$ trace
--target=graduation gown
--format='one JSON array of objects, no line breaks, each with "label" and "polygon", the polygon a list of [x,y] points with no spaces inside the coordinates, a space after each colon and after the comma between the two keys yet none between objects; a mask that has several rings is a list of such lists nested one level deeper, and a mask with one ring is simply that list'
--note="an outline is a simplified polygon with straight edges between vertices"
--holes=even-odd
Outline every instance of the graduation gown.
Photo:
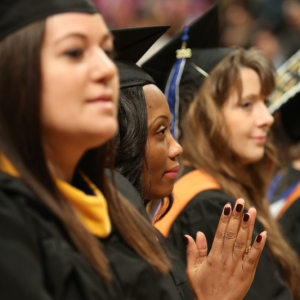
[{"label": "graduation gown", "polygon": [[298,255],[298,256],[300,260],[300,198],[297,198],[288,208],[279,219],[278,221],[283,233],[291,245]]},{"label": "graduation gown", "polygon": [[86,260],[77,250],[70,240],[64,227],[54,214],[44,205],[39,202],[35,194],[19,179],[4,173],[0,172],[0,300],[7,300],[84,300],[98,300],[121,299],[121,293],[116,289],[112,289],[112,285],[105,282],[92,268]]},{"label": "graduation gown", "polygon": [[[219,190],[207,190],[199,193],[189,202],[181,212],[173,224],[169,233],[168,239],[177,247],[181,259],[186,262],[185,254],[186,252],[185,247],[184,234],[190,235],[195,238],[197,231],[201,231],[206,235],[209,251],[211,248],[216,230],[223,208],[226,203],[230,202],[233,208],[235,200],[226,194]],[[282,278],[278,267],[276,263],[271,257],[270,252],[266,244],[263,251],[258,264],[256,274],[253,282],[245,298],[247,300],[293,300],[288,288]],[[253,241],[255,236],[264,230],[262,224],[256,219],[253,235]]]},{"label": "graduation gown", "polygon": [[[107,254],[110,259],[117,262],[114,266],[117,266],[116,272],[118,277],[122,278],[121,281],[127,285],[127,289],[135,291],[136,298],[127,298],[130,299],[175,299],[194,300],[194,297],[185,274],[185,266],[181,260],[179,259],[177,251],[175,251],[173,245],[157,231],[157,237],[171,262],[171,272],[163,278],[148,279],[148,274],[143,281],[143,276],[145,272],[141,269],[140,264],[136,259],[135,255],[131,254],[132,261],[129,265],[122,257],[126,250],[121,250],[120,252],[112,251],[113,256],[110,253],[111,247],[116,247],[121,249],[125,249],[125,243],[119,243],[118,247],[115,243],[116,239],[112,235],[108,240],[108,252]],[[129,181],[117,172],[114,173],[117,188],[126,199],[150,222],[142,200],[139,194]],[[146,281],[151,279],[151,283]],[[116,240],[120,241],[120,237]]]},{"label": "graduation gown", "polygon": [[[54,214],[44,205],[40,203],[35,194],[19,179],[4,173],[0,173],[0,300],[7,300],[21,299],[26,300],[75,300],[146,299],[177,300],[184,299],[171,274],[163,275],[158,275],[147,262],[140,257],[126,244],[113,225],[113,230],[109,237],[101,240],[104,245],[104,250],[109,259],[113,280],[110,284],[105,282],[92,268],[86,260],[77,250],[70,240],[64,227]],[[134,188],[127,185],[128,194],[134,193]]]}]

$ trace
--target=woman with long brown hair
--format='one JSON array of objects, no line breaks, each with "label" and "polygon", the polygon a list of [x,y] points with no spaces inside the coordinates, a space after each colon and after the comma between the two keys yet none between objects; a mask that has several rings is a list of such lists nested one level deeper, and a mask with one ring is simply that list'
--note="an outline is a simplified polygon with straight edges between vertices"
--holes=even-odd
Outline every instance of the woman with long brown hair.
[{"label": "woman with long brown hair", "polygon": [[[168,288],[170,264],[155,237],[154,229],[115,189],[105,176],[105,158],[107,154],[106,142],[115,135],[117,128],[118,75],[116,67],[111,58],[113,49],[113,38],[99,12],[88,0],[73,0],[0,1],[0,150],[1,154],[0,191],[0,299],[48,299],[106,299],[158,299],[180,299],[177,290]],[[123,283],[118,276],[118,258],[120,263],[125,261],[131,286]],[[131,278],[131,263],[140,270],[140,278]]]},{"label": "woman with long brown hair", "polygon": [[[183,153],[181,160],[183,167],[183,175],[175,185],[174,193],[174,204],[167,216],[156,223],[156,227],[164,233],[180,250],[183,260],[184,242],[181,235],[188,234],[194,236],[199,230],[205,233],[210,247],[217,223],[215,213],[216,207],[222,207],[224,203],[231,202],[238,197],[244,197],[246,209],[254,206],[257,210],[257,220],[254,231],[266,230],[268,234],[267,248],[263,251],[253,283],[245,299],[299,299],[299,263],[296,255],[282,236],[277,225],[270,215],[266,194],[269,183],[272,177],[276,161],[275,150],[270,140],[269,129],[273,122],[273,118],[268,111],[266,106],[268,97],[275,87],[274,70],[270,61],[260,52],[254,49],[247,50],[237,49],[227,52],[219,48],[202,50],[202,60],[198,59],[197,66],[209,73],[186,114],[180,121],[181,133],[180,142],[183,148]],[[216,63],[209,69],[202,67],[208,64],[210,57],[216,59]],[[187,192],[192,184],[199,186],[192,193]]]}]

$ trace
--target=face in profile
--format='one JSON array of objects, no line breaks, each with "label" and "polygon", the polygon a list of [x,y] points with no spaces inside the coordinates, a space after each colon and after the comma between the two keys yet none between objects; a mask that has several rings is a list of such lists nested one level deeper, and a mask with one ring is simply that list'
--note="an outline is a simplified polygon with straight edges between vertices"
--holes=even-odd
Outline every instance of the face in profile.
[{"label": "face in profile", "polygon": [[266,104],[266,97],[261,94],[261,84],[258,74],[253,70],[249,68],[242,68],[241,72],[242,92],[241,99],[239,99],[237,91],[233,91],[222,107],[222,112],[227,126],[229,130],[231,148],[238,156],[243,164],[250,164],[259,161],[264,155],[266,139],[268,132],[274,120],[268,111]]},{"label": "face in profile", "polygon": [[45,34],[41,52],[42,84],[41,118],[44,140],[48,147],[55,151],[55,148],[62,147],[86,150],[93,147],[99,146],[115,135],[117,128],[117,119],[118,79],[116,67],[110,57],[113,47],[112,38],[100,14],[67,13],[50,16],[46,21]]},{"label": "face in profile", "polygon": [[146,148],[146,163],[143,169],[144,199],[153,200],[162,198],[170,195],[173,189],[173,186],[178,174],[179,165],[176,159],[182,152],[181,146],[175,141],[170,132],[170,121],[171,119],[170,112],[165,95],[154,85],[150,84],[143,87],[146,101],[148,117],[148,136]]}]

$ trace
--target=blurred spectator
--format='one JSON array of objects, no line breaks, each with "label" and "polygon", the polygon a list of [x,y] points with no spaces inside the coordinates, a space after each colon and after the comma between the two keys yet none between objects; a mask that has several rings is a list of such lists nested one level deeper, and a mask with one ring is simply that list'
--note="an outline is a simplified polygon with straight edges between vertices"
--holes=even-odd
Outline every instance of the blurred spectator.
[{"label": "blurred spectator", "polygon": [[189,23],[208,9],[212,4],[216,2],[215,0],[135,0],[93,0],[104,16],[110,28],[114,28],[127,27],[156,25],[167,24],[172,25],[172,28],[168,34],[173,35],[180,31],[185,24]]},{"label": "blurred spectator", "polygon": [[283,7],[284,19],[284,23],[281,29],[278,34],[280,40],[283,47],[282,49],[284,54],[286,58],[290,57],[300,49],[300,2],[295,0],[286,0]]},{"label": "blurred spectator", "polygon": [[221,44],[226,47],[236,46],[247,47],[249,39],[254,27],[254,21],[251,15],[244,6],[238,3],[232,3],[227,6],[224,6],[221,12],[221,20],[223,24],[222,29],[223,27],[222,35]]},{"label": "blurred spectator", "polygon": [[286,59],[285,58],[282,53],[281,48],[281,47],[277,38],[270,30],[259,30],[253,37],[251,42],[251,46],[253,46],[263,51],[272,60],[276,69],[284,63]]},{"label": "blurred spectator", "polygon": [[182,29],[184,25],[189,23],[206,11],[214,3],[218,2],[220,7],[221,35],[221,45],[226,47],[237,46],[248,48],[253,45],[265,52],[273,61],[276,68],[285,60],[296,52],[300,47],[300,0],[191,0],[93,0],[104,16],[110,28],[162,25],[171,25],[171,29],[151,48],[142,61],[153,54],[173,36]]}]

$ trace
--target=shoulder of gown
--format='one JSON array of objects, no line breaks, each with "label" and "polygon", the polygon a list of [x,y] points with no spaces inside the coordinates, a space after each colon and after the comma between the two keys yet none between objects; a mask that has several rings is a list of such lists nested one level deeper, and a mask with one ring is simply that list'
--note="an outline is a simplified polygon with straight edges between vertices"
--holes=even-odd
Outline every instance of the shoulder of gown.
[{"label": "shoulder of gown", "polygon": [[0,172],[0,300],[18,299],[27,300],[52,300],[56,299],[73,300],[85,299],[90,300],[103,299],[114,299],[115,294],[108,284],[102,280],[72,244],[63,226],[53,213],[39,201],[29,188],[21,180]]},{"label": "shoulder of gown", "polygon": [[[163,248],[167,254],[171,262],[172,268],[170,273],[164,276],[159,275],[153,271],[149,264],[143,260],[124,243],[118,233],[114,231],[114,234],[104,241],[109,259],[114,262],[114,270],[123,286],[127,285],[126,296],[130,299],[175,299],[194,300],[193,294],[189,286],[185,273],[185,266],[178,258],[175,253],[171,244],[157,231],[157,236]],[[146,219],[150,222],[141,197],[137,191],[127,179],[115,171],[114,175],[117,189]]]}]

